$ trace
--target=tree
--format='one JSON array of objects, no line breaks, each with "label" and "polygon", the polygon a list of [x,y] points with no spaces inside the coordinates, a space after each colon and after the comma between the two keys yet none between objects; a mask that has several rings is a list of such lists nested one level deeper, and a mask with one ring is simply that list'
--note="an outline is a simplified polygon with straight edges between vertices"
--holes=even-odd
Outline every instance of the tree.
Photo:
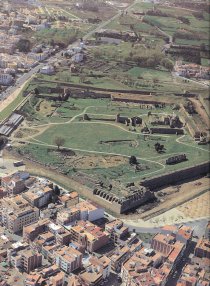
[{"label": "tree", "polygon": [[190,20],[188,18],[181,16],[179,16],[178,19],[183,23],[189,25],[190,24]]},{"label": "tree", "polygon": [[18,43],[17,44],[17,49],[19,49],[19,53],[20,52],[28,53],[30,51],[31,43],[28,39],[20,39]]},{"label": "tree", "polygon": [[130,166],[131,165],[137,165],[138,161],[137,163],[137,159],[136,156],[131,156],[129,159]]},{"label": "tree", "polygon": [[35,95],[39,95],[39,91],[38,88],[35,88],[34,91]]},{"label": "tree", "polygon": [[4,146],[8,141],[8,139],[6,137],[2,136],[0,136],[0,149],[4,147]]},{"label": "tree", "polygon": [[159,153],[161,153],[163,151],[164,147],[164,145],[161,145],[161,144],[157,142],[154,146],[155,146],[155,150]]},{"label": "tree", "polygon": [[148,111],[148,116],[149,118],[152,114],[152,112],[150,111]]},{"label": "tree", "polygon": [[173,61],[169,60],[171,59],[165,58],[161,61],[161,65],[165,67],[167,70],[172,71],[174,67],[174,65]]},{"label": "tree", "polygon": [[56,184],[53,189],[53,193],[58,196],[60,195],[60,189]]},{"label": "tree", "polygon": [[55,146],[56,144],[59,151],[60,149],[60,147],[64,145],[65,141],[65,139],[61,137],[55,137],[54,140]]}]

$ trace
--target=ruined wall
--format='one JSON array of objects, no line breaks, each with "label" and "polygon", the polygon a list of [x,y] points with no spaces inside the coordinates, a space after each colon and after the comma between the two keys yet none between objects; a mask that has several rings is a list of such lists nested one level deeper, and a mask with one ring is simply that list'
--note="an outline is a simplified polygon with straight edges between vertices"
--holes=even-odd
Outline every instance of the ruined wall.
[{"label": "ruined wall", "polygon": [[151,128],[150,129],[151,133],[154,134],[152,133],[167,134],[176,134],[180,135],[184,134],[184,130],[183,129],[175,128],[168,128],[156,127],[158,128],[153,127]]},{"label": "ruined wall", "polygon": [[123,213],[131,209],[136,208],[149,201],[153,199],[155,199],[154,193],[150,192],[151,191],[146,191],[143,196],[139,194],[135,194],[129,199],[128,199],[122,203],[121,208],[121,212],[119,213]]},{"label": "ruined wall", "polygon": [[186,180],[208,174],[210,170],[209,166],[209,162],[204,162],[204,163],[196,165],[192,167],[187,168],[172,172],[164,175],[158,176],[148,179],[145,180],[141,182],[141,185],[155,191],[159,188],[164,186],[178,183],[181,180]]},{"label": "ruined wall", "polygon": [[149,201],[153,199],[155,199],[155,197],[154,193],[150,191],[143,188],[143,189],[138,192],[133,194],[126,198],[122,198],[122,199],[117,197],[113,194],[102,190],[94,190],[93,193],[97,198],[101,199],[102,203],[107,202],[107,204],[108,208],[112,210],[113,212],[118,213],[120,214],[130,210],[136,208]]},{"label": "ruined wall", "polygon": [[[112,101],[120,102],[124,102],[128,103],[130,102],[134,103],[149,104],[154,104],[152,105],[159,104],[165,104],[164,102],[151,100],[148,99],[148,100],[143,99],[139,98],[140,99],[119,98],[112,97]],[[133,94],[135,93],[133,92],[132,92]]]}]

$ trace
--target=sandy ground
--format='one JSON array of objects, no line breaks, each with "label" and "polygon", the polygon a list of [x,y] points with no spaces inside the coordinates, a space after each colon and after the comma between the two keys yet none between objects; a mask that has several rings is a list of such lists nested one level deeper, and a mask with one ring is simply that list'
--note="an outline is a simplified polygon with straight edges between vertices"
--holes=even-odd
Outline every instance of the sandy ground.
[{"label": "sandy ground", "polygon": [[4,176],[8,175],[15,172],[19,170],[23,171],[25,170],[25,166],[18,167],[14,167],[13,163],[14,163],[15,160],[11,159],[5,159],[1,158],[1,155],[0,157],[0,178]]},{"label": "sandy ground", "polygon": [[208,192],[184,204],[177,208],[178,211],[182,212],[183,215],[190,218],[198,218],[209,217],[210,215],[210,192]]},{"label": "sandy ground", "polygon": [[[200,218],[210,218],[210,190],[210,182],[209,178],[202,178],[191,182],[185,183],[181,185],[179,193],[174,193],[169,196],[167,200],[151,210],[142,215],[150,214],[151,218],[146,219],[142,219],[140,215],[132,215],[127,218],[124,217],[123,221],[137,227],[159,227],[167,224],[171,225],[174,224],[187,222],[193,220]],[[173,187],[169,187],[162,190],[165,192],[170,193],[173,189]],[[167,208],[169,209],[164,212],[163,210]],[[180,205],[176,207],[172,207],[178,204]],[[162,211],[161,215],[157,213]]]},{"label": "sandy ground", "polygon": [[129,220],[125,219],[124,222],[137,227],[160,227],[164,225],[168,225],[179,224],[195,220],[195,219],[210,218],[210,192],[208,192],[176,208],[174,208],[164,213],[146,221],[145,221],[141,219],[133,220]]},{"label": "sandy ground", "polygon": [[179,190],[178,192],[174,192],[174,186],[161,189],[161,191],[168,194],[168,195],[165,199],[165,201],[160,204],[156,207],[142,214],[141,218],[145,219],[145,220],[156,216],[180,205],[194,198],[195,197],[197,197],[207,191],[210,190],[210,179],[205,177],[196,180],[184,183],[179,185]]},{"label": "sandy ground", "polygon": [[101,156],[96,156],[92,155],[90,156],[86,155],[80,156],[82,155],[76,155],[78,156],[70,157],[65,161],[67,162],[76,168],[84,169],[91,168],[97,168],[95,167],[106,168],[115,167],[127,163],[127,158],[122,157],[118,156],[105,156],[107,157]]}]

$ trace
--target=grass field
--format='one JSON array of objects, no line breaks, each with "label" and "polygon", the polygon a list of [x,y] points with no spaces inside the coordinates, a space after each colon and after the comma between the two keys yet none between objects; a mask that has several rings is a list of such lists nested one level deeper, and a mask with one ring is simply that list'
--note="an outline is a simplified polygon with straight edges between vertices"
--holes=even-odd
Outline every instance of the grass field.
[{"label": "grass field", "polygon": [[[130,127],[115,122],[116,114],[120,113],[121,115],[130,117],[135,116],[140,116],[149,126],[148,109],[141,109],[138,104],[115,103],[107,99],[81,99],[69,98],[68,102],[63,102],[60,106],[53,110],[53,116],[47,117],[51,109],[48,101],[42,100],[42,104],[47,108],[37,110],[35,107],[40,102],[31,98],[23,108],[27,108],[27,113],[30,114],[29,119],[29,125],[38,131],[30,136],[28,139],[32,144],[19,148],[29,154],[34,158],[39,159],[43,162],[58,166],[62,166],[63,171],[71,175],[74,168],[61,160],[59,154],[53,153],[47,154],[49,148],[57,149],[54,142],[55,137],[61,137],[65,139],[64,147],[74,150],[76,153],[91,154],[98,156],[114,156],[119,155],[128,158],[132,155],[136,156],[144,168],[139,172],[136,172],[134,168],[127,164],[105,168],[98,166],[94,168],[87,168],[82,171],[101,177],[119,178],[123,181],[127,181],[131,178],[136,179],[142,178],[157,173],[162,173],[182,168],[205,161],[208,153],[208,146],[199,147],[190,136],[181,137],[174,135],[151,135],[145,138],[141,133],[141,126],[135,128],[135,131]],[[175,165],[165,166],[165,159],[179,153],[187,153],[188,161]],[[169,104],[164,108],[156,108],[151,110],[153,114],[172,114],[174,111]],[[156,152],[154,146],[157,141],[164,145],[165,151],[161,154]],[[91,121],[83,121],[82,119],[85,112],[91,119]],[[111,119],[114,121],[106,121],[106,119]],[[107,141],[116,141],[114,142],[105,142]],[[176,111],[177,115],[180,112]]]}]

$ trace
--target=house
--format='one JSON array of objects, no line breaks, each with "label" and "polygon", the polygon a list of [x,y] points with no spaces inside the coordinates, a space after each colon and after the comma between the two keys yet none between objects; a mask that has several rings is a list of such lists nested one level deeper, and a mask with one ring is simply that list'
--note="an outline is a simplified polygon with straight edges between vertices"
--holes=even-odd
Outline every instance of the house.
[{"label": "house", "polygon": [[79,63],[83,61],[84,59],[84,53],[80,52],[81,53],[77,53],[73,55],[71,59],[72,59],[73,62]]},{"label": "house", "polygon": [[49,75],[53,75],[55,71],[54,67],[52,65],[49,65],[45,66],[40,69],[40,73],[43,74]]}]

